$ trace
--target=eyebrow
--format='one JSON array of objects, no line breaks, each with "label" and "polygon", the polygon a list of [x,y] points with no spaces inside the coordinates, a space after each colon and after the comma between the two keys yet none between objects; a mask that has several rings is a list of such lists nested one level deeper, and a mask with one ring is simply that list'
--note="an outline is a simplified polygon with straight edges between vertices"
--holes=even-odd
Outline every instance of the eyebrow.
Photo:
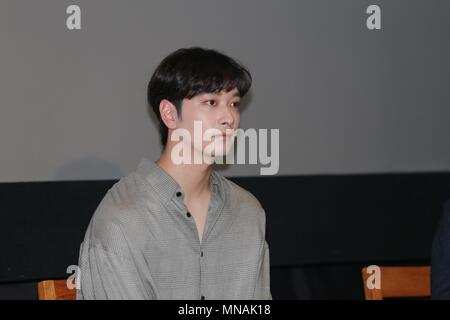
[{"label": "eyebrow", "polygon": [[[201,95],[208,95],[217,96],[221,94],[216,93],[208,93],[206,92]],[[239,92],[240,91],[236,91],[233,95],[232,97],[237,97],[242,98]]]}]

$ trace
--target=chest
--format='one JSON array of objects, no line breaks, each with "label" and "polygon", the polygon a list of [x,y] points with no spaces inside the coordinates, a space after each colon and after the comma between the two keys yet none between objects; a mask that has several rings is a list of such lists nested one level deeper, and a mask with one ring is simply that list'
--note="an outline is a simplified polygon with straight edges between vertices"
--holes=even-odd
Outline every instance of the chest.
[{"label": "chest", "polygon": [[210,203],[210,195],[207,196],[191,200],[192,201],[186,201],[185,204],[191,214],[191,216],[194,220],[196,225],[200,241],[202,239],[203,233],[205,226],[208,214]]}]

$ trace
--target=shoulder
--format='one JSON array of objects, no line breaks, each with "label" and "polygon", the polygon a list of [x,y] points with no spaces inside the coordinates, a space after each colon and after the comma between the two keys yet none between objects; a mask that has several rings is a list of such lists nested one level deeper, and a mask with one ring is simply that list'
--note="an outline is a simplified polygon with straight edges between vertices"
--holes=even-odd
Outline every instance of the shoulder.
[{"label": "shoulder", "polygon": [[224,183],[228,185],[230,192],[230,196],[240,203],[241,204],[261,211],[262,207],[259,201],[253,193],[227,178],[223,177],[223,179]]},{"label": "shoulder", "polygon": [[448,246],[448,242],[450,239],[450,200],[448,200],[444,203],[442,213],[438,222],[435,235],[435,243],[438,243],[447,247]]},{"label": "shoulder", "polygon": [[450,199],[444,204],[442,213],[438,223],[432,245],[431,256],[431,291],[433,299],[450,299],[450,289],[449,285],[450,281],[450,274],[449,270],[450,262],[450,248],[449,244],[450,238]]},{"label": "shoulder", "polygon": [[236,211],[246,215],[247,217],[250,216],[257,220],[264,228],[266,217],[265,211],[260,202],[254,194],[236,183],[225,177],[221,176],[222,183],[227,191],[228,189],[228,200],[230,204]]},{"label": "shoulder", "polygon": [[144,192],[142,184],[133,172],[118,181],[107,191],[94,213],[89,224],[84,240],[90,245],[98,247],[106,251],[112,252],[121,255],[127,255],[128,249],[127,243],[134,240],[141,232],[138,232],[143,224],[143,204]]}]

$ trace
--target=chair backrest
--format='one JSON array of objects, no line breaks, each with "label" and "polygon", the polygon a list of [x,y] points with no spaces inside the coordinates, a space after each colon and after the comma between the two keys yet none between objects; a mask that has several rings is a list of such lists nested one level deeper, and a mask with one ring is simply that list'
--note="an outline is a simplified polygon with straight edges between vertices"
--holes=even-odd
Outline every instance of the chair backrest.
[{"label": "chair backrest", "polygon": [[38,282],[38,296],[39,300],[76,300],[76,289],[69,289],[67,286],[67,280],[47,280]]},{"label": "chair backrest", "polygon": [[[381,266],[374,268],[366,267],[362,269],[362,274],[365,297],[366,300],[382,300],[386,298],[429,298],[431,295],[430,274],[431,270],[430,266]],[[379,286],[373,286],[373,281],[375,276],[379,276]],[[368,285],[368,282],[372,282],[372,285]],[[378,272],[378,275],[374,274]]]}]

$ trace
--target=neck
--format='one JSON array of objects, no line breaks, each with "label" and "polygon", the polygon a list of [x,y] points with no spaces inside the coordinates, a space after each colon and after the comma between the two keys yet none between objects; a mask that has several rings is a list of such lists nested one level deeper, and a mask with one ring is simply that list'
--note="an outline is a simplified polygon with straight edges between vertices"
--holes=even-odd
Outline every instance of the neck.
[{"label": "neck", "polygon": [[174,164],[171,158],[172,146],[167,145],[160,157],[155,163],[173,177],[175,181],[179,184],[185,194],[185,199],[190,198],[194,198],[206,194],[210,191],[210,182],[212,169],[212,165],[204,163],[202,164]]}]

